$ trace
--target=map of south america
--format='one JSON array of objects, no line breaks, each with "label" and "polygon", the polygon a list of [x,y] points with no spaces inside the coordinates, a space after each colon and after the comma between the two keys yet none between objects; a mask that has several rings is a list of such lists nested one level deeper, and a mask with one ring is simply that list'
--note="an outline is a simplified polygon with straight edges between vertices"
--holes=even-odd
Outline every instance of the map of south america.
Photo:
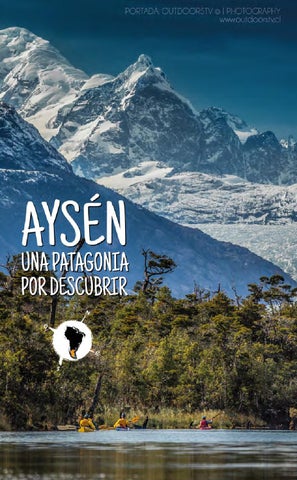
[{"label": "map of south america", "polygon": [[67,326],[66,330],[65,331],[65,336],[69,341],[69,353],[71,357],[71,358],[75,359],[77,358],[76,353],[82,342],[83,338],[86,335],[77,328],[72,326]]}]

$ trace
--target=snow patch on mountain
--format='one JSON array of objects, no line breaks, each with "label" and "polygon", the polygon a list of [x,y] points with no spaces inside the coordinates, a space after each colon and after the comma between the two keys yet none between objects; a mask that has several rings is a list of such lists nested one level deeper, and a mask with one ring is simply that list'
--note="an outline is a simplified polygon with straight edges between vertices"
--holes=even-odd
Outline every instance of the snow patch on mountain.
[{"label": "snow patch on mountain", "polygon": [[280,142],[281,146],[287,149],[293,148],[295,147],[297,142],[296,142],[295,138],[291,135],[288,135],[290,136],[286,139],[281,139]]},{"label": "snow patch on mountain", "polygon": [[257,129],[251,128],[249,129],[244,131],[242,130],[238,130],[234,129],[235,134],[236,134],[241,142],[241,143],[245,143],[247,139],[251,136],[255,135],[259,133]]},{"label": "snow patch on mountain", "polygon": [[112,175],[105,177],[100,177],[97,183],[116,190],[121,191],[121,190],[126,192],[126,188],[129,189],[132,185],[136,185],[140,182],[149,182],[153,180],[163,178],[172,172],[172,168],[163,166],[154,161],[147,161],[141,163],[136,167],[123,171],[118,172],[114,171]]},{"label": "snow patch on mountain", "polygon": [[114,80],[114,76],[107,74],[96,74],[92,76],[82,85],[81,92],[85,91],[86,90],[98,87],[110,81]]}]

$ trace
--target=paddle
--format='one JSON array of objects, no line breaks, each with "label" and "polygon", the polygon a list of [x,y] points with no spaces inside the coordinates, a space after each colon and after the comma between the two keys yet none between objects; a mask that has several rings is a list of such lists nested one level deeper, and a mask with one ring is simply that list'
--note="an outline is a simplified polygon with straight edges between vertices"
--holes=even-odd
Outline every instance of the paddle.
[{"label": "paddle", "polygon": [[133,417],[130,421],[129,419],[127,422],[127,424],[129,425],[133,424],[132,425],[138,421],[140,417],[138,416]]},{"label": "paddle", "polygon": [[221,412],[220,412],[214,416],[213,415],[212,420],[218,416],[223,414],[226,412],[223,411]]},{"label": "paddle", "polygon": [[139,419],[141,417],[138,416],[133,417],[130,421],[129,419],[128,423],[136,423]]}]

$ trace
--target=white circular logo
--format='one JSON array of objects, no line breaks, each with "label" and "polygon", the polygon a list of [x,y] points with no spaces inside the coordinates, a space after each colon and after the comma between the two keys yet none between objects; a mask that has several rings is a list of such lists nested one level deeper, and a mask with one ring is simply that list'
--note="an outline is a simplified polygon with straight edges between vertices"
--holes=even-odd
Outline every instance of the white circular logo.
[{"label": "white circular logo", "polygon": [[91,349],[92,345],[92,334],[90,329],[81,321],[72,320],[70,321],[65,321],[55,329],[51,329],[54,331],[53,338],[53,345],[54,349],[60,358],[59,359],[59,364],[61,365],[63,360],[76,361],[81,359],[87,355]]}]

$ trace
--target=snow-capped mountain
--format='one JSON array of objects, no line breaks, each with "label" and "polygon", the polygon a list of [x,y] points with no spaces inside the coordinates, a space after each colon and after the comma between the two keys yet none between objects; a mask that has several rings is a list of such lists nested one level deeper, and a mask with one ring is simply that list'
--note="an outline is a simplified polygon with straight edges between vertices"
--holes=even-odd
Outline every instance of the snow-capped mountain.
[{"label": "snow-capped mountain", "polygon": [[71,103],[82,86],[88,80],[88,76],[80,70],[75,68],[47,41],[22,28],[12,27],[0,31],[0,99],[14,106],[22,116],[35,125],[47,140],[57,131],[52,130],[51,121],[62,106]]},{"label": "snow-capped mountain", "polygon": [[111,176],[138,166],[140,162],[154,161],[161,169],[161,177],[164,172],[164,167],[173,169],[178,172],[184,171],[235,175],[254,182],[262,183],[291,184],[296,182],[297,146],[278,141],[272,132],[259,132],[247,125],[242,119],[219,108],[211,107],[200,112],[195,111],[188,101],[174,90],[162,70],[154,65],[148,56],[141,54],[137,61],[116,77],[100,74],[89,77],[81,71],[71,66],[63,56],[46,41],[23,29],[15,27],[0,31],[0,56],[2,60],[0,75],[0,98],[16,107],[23,117],[35,125],[46,139],[52,139],[53,145],[71,162],[75,172],[88,178],[97,180],[105,176]]},{"label": "snow-capped mountain", "polygon": [[116,77],[109,79],[94,88],[86,89],[74,101],[71,110],[62,109],[57,116],[55,125],[58,129],[58,133],[53,139],[53,143],[72,164],[75,172],[83,176],[100,181],[101,177],[110,176],[122,172],[131,175],[131,167],[137,167],[140,162],[156,162],[158,169],[170,168],[177,172],[201,172],[219,175],[226,174],[239,176],[247,180],[260,183],[291,184],[297,181],[296,167],[292,169],[292,165],[297,164],[297,150],[296,145],[283,146],[271,131],[260,133],[255,129],[248,127],[242,119],[214,106],[197,113],[186,99],[182,97],[172,88],[163,72],[154,66],[149,57],[141,55],[136,62]]},{"label": "snow-capped mountain", "polygon": [[219,175],[226,174],[239,176],[247,180],[258,183],[291,184],[297,182],[297,151],[296,144],[286,146],[279,142],[272,132],[259,133],[256,129],[248,127],[243,120],[221,109],[213,107],[196,112],[186,99],[182,97],[172,88],[163,72],[155,67],[147,56],[141,55],[136,62],[116,77],[110,79],[93,88],[83,90],[73,102],[71,109],[61,109],[54,124],[58,131],[52,142],[71,163],[75,172],[83,176],[100,181],[101,177],[116,175],[121,172],[130,175],[131,169],[143,162],[156,162],[158,169],[170,168],[177,172],[201,172]]},{"label": "snow-capped mountain", "polygon": [[68,114],[56,118],[60,125],[59,132],[53,140],[53,144],[71,161],[74,171],[88,178],[97,179],[103,175],[112,174],[116,171],[125,170],[138,165],[139,159],[159,161],[176,168],[185,168],[196,169],[201,157],[202,145],[202,125],[195,113],[186,100],[177,95],[171,87],[162,71],[154,66],[147,56],[141,55],[136,62],[115,78],[95,88],[89,89],[76,100]]},{"label": "snow-capped mountain", "polygon": [[[109,199],[115,206],[121,197],[116,193],[93,182],[74,175],[65,160],[53,148],[49,147],[51,159],[43,164],[40,155],[46,144],[35,128],[25,122],[9,106],[2,104],[0,112],[0,118],[5,120],[5,128],[0,130],[1,146],[5,145],[5,151],[0,159],[1,183],[0,211],[1,231],[0,235],[1,255],[3,262],[7,254],[17,253],[25,248],[29,250],[34,249],[34,242],[26,247],[21,246],[22,231],[24,224],[26,200],[33,201],[38,211],[40,224],[46,226],[45,217],[41,207],[41,202],[46,201],[51,209],[55,199],[62,201],[75,200],[82,207],[77,216],[77,221],[83,230],[82,210],[84,204],[89,202],[93,195],[99,193],[103,209]],[[227,292],[232,293],[232,286],[236,286],[238,293],[246,293],[246,283],[257,281],[261,275],[270,275],[283,272],[272,264],[242,248],[226,243],[219,242],[198,230],[184,227],[171,222],[125,200],[127,229],[127,246],[121,247],[117,241],[111,246],[101,245],[100,250],[125,250],[130,263],[130,269],[128,274],[130,290],[138,279],[142,279],[143,269],[142,248],[149,248],[160,253],[164,253],[172,257],[178,265],[175,271],[166,278],[166,282],[177,296],[191,292],[194,280],[200,285],[214,291],[220,284]],[[57,241],[55,246],[43,248],[48,252],[66,250],[59,240],[61,232],[73,236],[73,230],[63,215],[58,215],[55,225]],[[12,140],[16,126],[20,129],[18,137],[19,141],[16,150]],[[106,228],[105,215],[101,214],[99,226],[103,233]],[[16,155],[20,149],[26,152],[26,158],[23,163]],[[88,245],[84,249],[90,251],[99,249]],[[48,165],[51,160],[55,166],[52,170]],[[284,274],[287,281],[293,281]],[[44,238],[48,235],[45,229]]]}]

